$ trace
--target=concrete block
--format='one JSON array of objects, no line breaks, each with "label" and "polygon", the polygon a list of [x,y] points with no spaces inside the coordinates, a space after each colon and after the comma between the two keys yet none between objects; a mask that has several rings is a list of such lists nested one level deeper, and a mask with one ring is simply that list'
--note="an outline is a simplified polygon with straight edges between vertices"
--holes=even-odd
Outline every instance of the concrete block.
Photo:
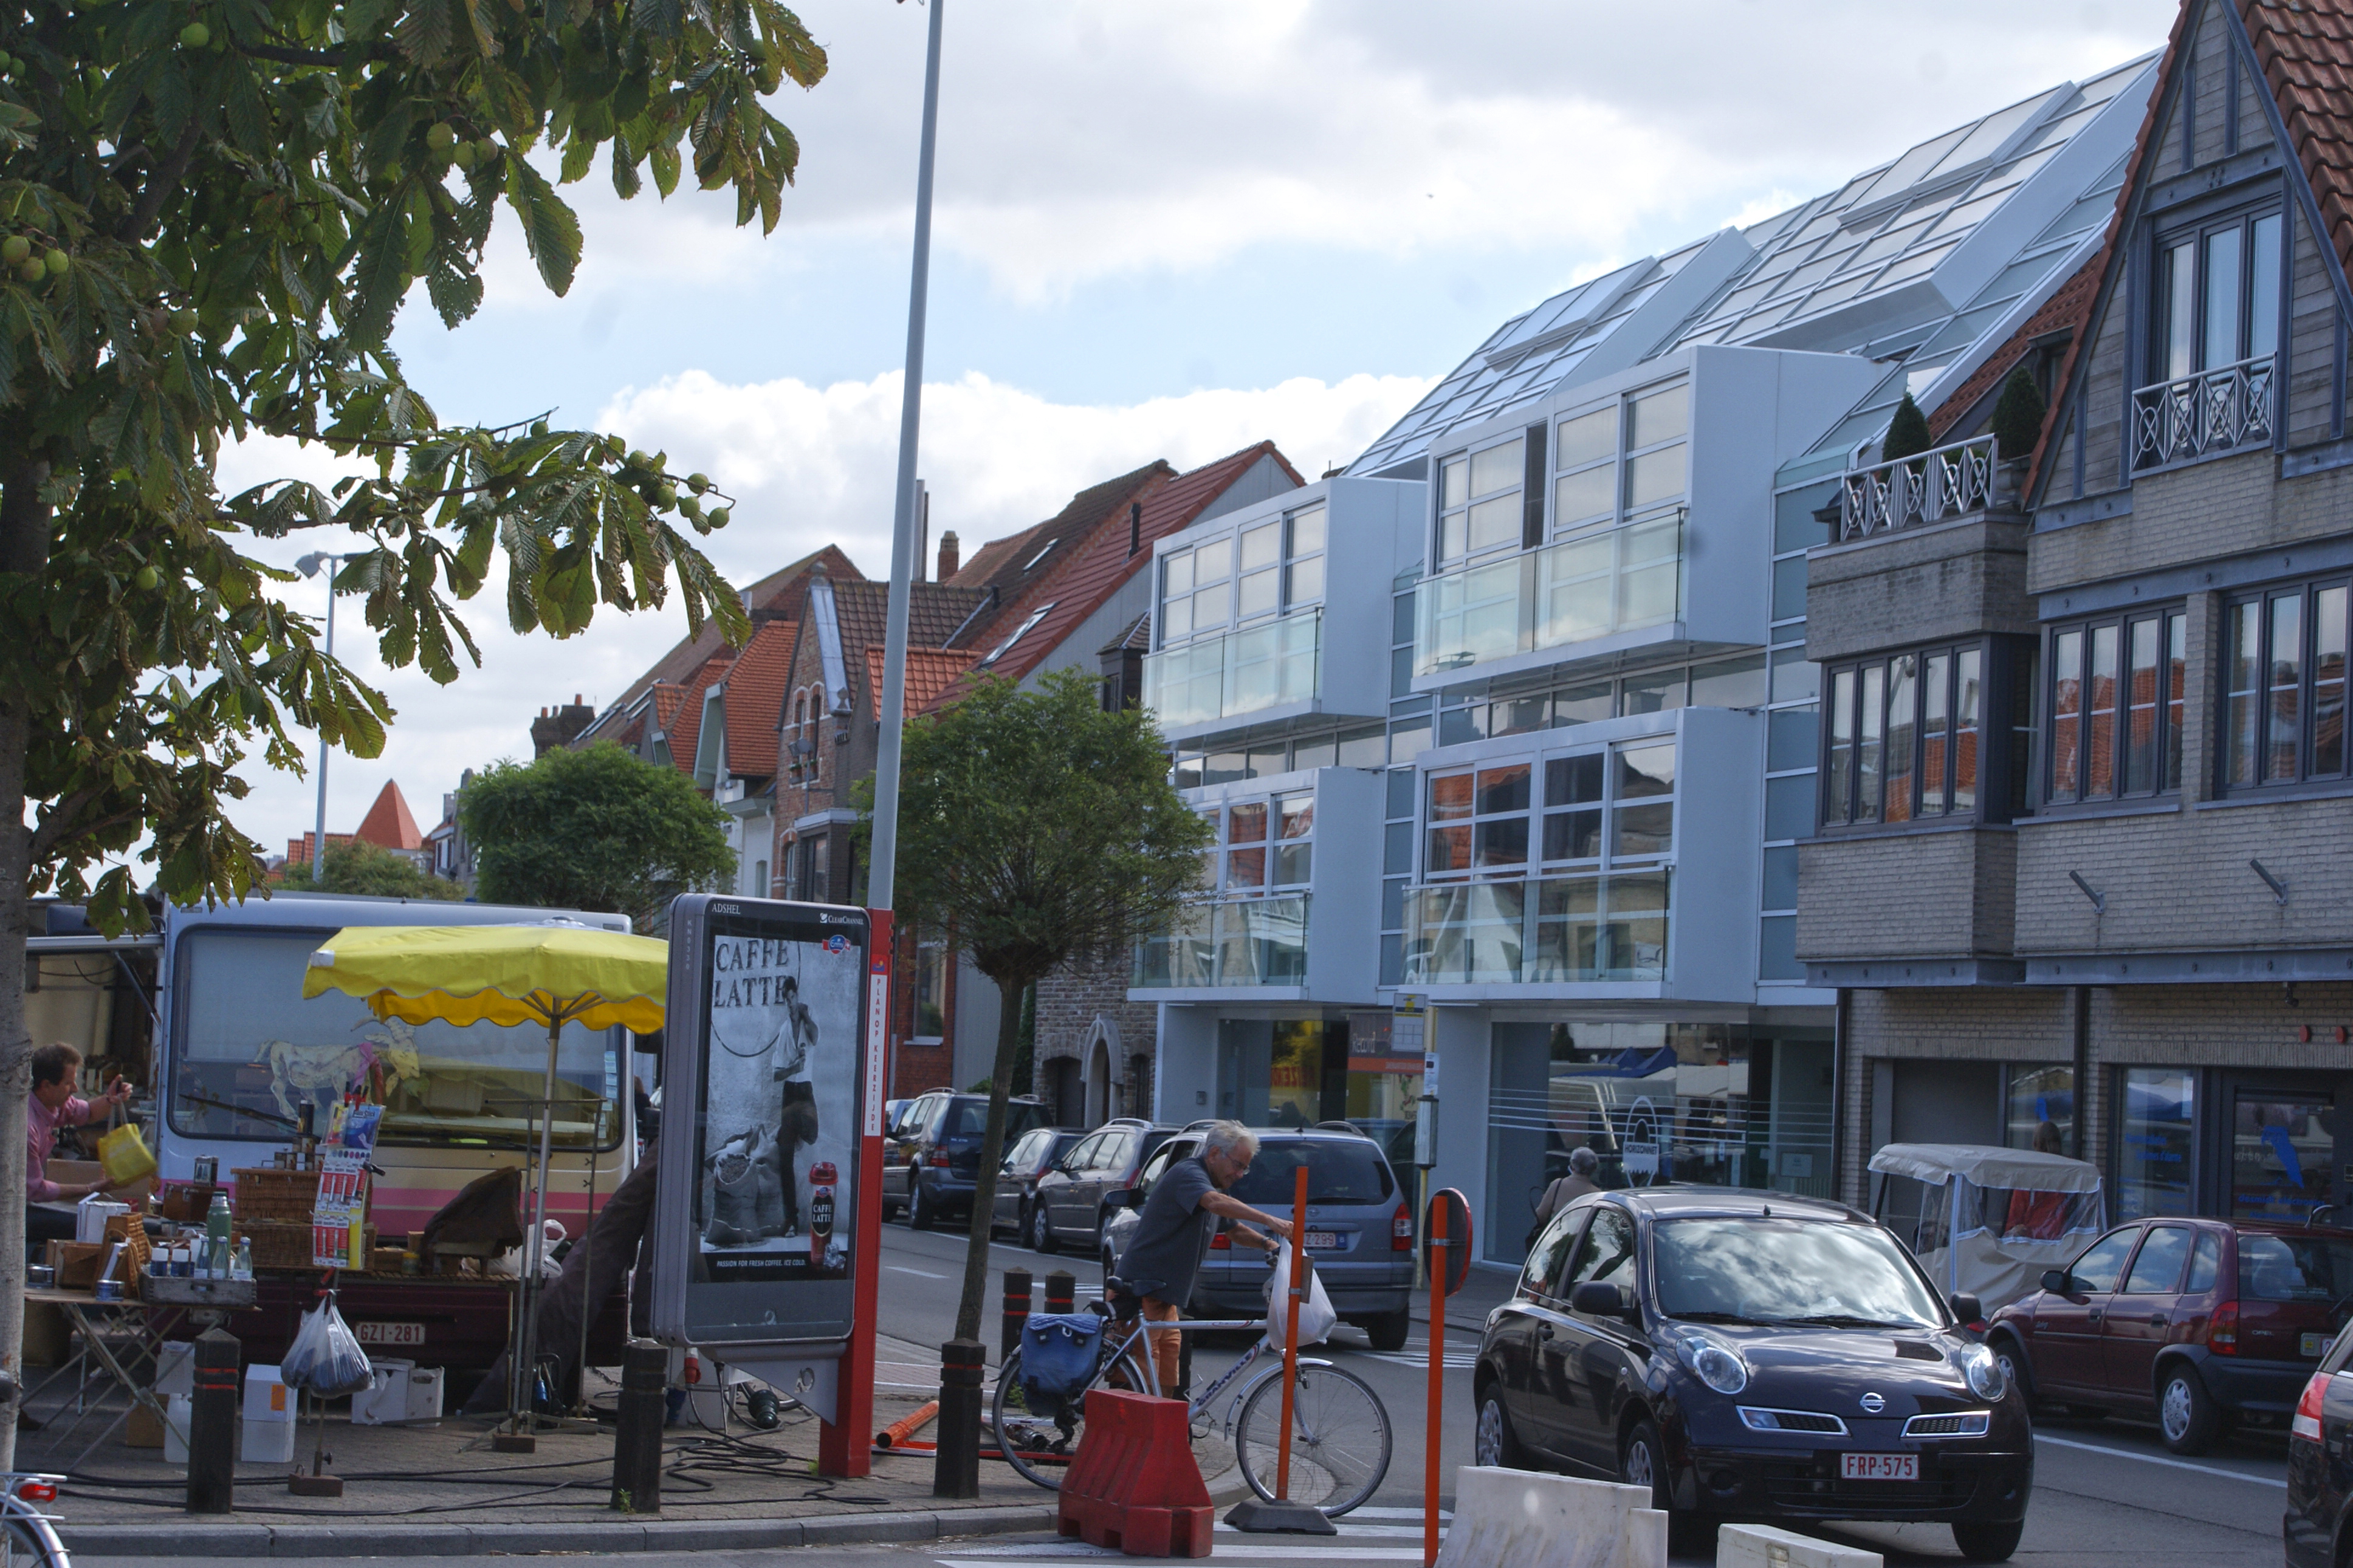
[{"label": "concrete block", "polygon": [[1882,1554],[1766,1526],[1747,1524],[1725,1524],[1719,1529],[1716,1568],[1883,1568]]},{"label": "concrete block", "polygon": [[1498,1468],[1463,1467],[1457,1470],[1453,1517],[1438,1560],[1438,1568],[1664,1568],[1667,1561],[1667,1515],[1648,1506],[1651,1493],[1645,1488]]}]

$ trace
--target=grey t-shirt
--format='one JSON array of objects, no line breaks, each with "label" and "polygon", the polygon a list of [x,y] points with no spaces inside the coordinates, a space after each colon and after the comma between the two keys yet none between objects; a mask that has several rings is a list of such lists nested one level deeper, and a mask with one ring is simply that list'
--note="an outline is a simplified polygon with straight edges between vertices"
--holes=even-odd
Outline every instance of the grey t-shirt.
[{"label": "grey t-shirt", "polygon": [[1117,1275],[1139,1292],[1182,1305],[1191,1296],[1192,1285],[1218,1219],[1199,1204],[1216,1186],[1199,1155],[1172,1163],[1154,1183],[1125,1250],[1118,1262]]}]

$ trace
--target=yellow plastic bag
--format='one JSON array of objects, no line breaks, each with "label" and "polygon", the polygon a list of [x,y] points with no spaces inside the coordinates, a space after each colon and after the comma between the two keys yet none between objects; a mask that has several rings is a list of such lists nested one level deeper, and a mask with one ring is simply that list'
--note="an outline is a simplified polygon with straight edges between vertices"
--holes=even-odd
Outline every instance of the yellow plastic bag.
[{"label": "yellow plastic bag", "polygon": [[98,1144],[100,1161],[111,1186],[124,1186],[155,1173],[158,1168],[155,1157],[146,1145],[136,1124],[126,1122],[102,1134]]}]

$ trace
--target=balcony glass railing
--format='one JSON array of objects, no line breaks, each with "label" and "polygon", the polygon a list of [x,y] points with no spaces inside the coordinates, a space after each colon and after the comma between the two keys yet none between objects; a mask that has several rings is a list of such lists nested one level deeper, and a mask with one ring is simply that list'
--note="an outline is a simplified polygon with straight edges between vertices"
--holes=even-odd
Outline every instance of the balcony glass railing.
[{"label": "balcony glass railing", "polygon": [[1672,869],[1664,867],[1642,870],[1567,874],[1539,879],[1431,885],[1410,889],[1407,897],[1405,980],[1408,984],[1554,984],[1662,981],[1666,978]]},{"label": "balcony glass railing", "polygon": [[1320,606],[1147,655],[1145,660],[1145,702],[1164,727],[1201,723],[1314,700],[1320,690],[1320,635],[1322,612]]},{"label": "balcony glass railing", "polygon": [[1259,899],[1200,902],[1188,905],[1169,931],[1138,944],[1132,984],[1138,988],[1199,988],[1304,984],[1309,895],[1300,893]]},{"label": "balcony glass railing", "polygon": [[1678,620],[1682,614],[1683,513],[1678,510],[1483,563],[1457,568],[1424,580],[1416,595],[1415,669],[1418,675],[1439,674],[1534,650],[1560,647]]}]

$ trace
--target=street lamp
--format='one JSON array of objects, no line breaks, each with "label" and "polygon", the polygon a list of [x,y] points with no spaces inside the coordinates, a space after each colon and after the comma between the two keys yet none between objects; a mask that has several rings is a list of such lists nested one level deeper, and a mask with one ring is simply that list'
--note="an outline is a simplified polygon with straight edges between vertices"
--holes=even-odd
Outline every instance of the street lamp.
[{"label": "street lamp", "polygon": [[[312,878],[314,885],[323,881],[323,866],[329,746],[322,730],[321,734],[316,814],[312,863]],[[324,655],[332,660],[334,621],[333,564],[349,557],[322,551],[304,555],[296,563],[298,570],[307,578],[316,575],[323,566],[327,569],[328,596]]]}]

